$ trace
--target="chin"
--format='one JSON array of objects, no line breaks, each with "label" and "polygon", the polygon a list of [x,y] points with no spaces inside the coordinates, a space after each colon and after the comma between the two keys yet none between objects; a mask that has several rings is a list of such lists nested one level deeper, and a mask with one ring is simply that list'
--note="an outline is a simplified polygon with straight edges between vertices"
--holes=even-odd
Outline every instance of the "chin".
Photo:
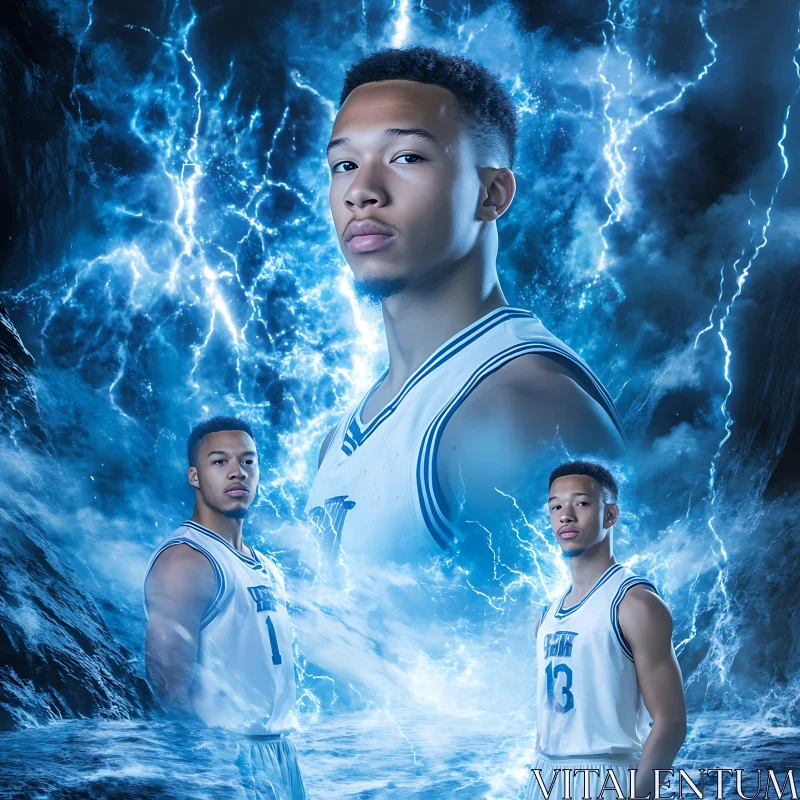
[{"label": "chin", "polygon": [[237,519],[244,519],[247,517],[249,510],[249,506],[240,506],[222,510],[222,514],[228,518]]},{"label": "chin", "polygon": [[407,284],[407,279],[401,275],[379,274],[374,274],[355,276],[355,291],[358,296],[370,300],[381,301],[404,290]]}]

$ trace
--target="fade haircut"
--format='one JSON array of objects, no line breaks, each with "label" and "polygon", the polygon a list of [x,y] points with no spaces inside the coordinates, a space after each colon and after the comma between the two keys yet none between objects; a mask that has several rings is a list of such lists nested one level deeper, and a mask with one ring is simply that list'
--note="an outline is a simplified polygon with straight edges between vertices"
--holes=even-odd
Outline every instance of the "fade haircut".
[{"label": "fade haircut", "polygon": [[556,479],[568,475],[582,475],[590,477],[596,481],[601,489],[601,496],[605,504],[617,503],[618,491],[618,486],[610,472],[603,466],[594,462],[578,461],[563,463],[551,472],[549,482],[550,488]]},{"label": "fade haircut", "polygon": [[221,431],[238,430],[245,432],[255,441],[251,426],[245,421],[235,417],[227,416],[216,416],[201,422],[193,428],[189,435],[187,443],[187,454],[189,466],[197,466],[196,461],[201,440],[208,434]]},{"label": "fade haircut", "polygon": [[435,48],[410,45],[402,48],[383,48],[365,57],[351,66],[346,73],[340,99],[341,106],[353,90],[362,84],[391,80],[406,80],[441,86],[449,90],[456,98],[480,153],[497,155],[501,167],[513,168],[515,157],[517,130],[517,113],[513,99],[494,74],[477,62],[462,56],[447,54]]}]

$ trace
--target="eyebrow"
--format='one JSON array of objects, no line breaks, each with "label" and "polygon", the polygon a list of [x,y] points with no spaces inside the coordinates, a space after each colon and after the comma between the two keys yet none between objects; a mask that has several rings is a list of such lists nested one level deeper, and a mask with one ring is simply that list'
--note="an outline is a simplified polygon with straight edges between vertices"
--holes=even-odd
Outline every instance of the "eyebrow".
[{"label": "eyebrow", "polygon": [[[228,451],[216,450],[208,452],[208,457],[215,455],[223,455],[227,456],[232,454]],[[245,451],[239,455],[240,457],[249,456],[256,456],[256,451]]]},{"label": "eyebrow", "polygon": [[[438,139],[430,132],[422,128],[391,128],[383,130],[382,137],[388,139],[394,139],[402,137],[413,137],[438,143]],[[330,141],[327,147],[326,153],[329,154],[331,150],[338,147],[347,146],[351,144],[351,140],[346,137],[341,137]]]},{"label": "eyebrow", "polygon": [[[593,496],[589,494],[581,492],[574,492],[569,496],[583,496],[591,498]],[[558,499],[560,498],[557,496],[551,496],[548,502]]]}]

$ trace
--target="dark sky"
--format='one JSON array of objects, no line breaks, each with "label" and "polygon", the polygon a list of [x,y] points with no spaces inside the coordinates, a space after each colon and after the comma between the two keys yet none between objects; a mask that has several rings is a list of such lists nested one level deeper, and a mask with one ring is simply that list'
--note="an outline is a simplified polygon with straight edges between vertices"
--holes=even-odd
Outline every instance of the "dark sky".
[{"label": "dark sky", "polygon": [[[615,396],[631,441],[634,465],[627,484],[632,500],[626,536],[649,542],[648,562],[678,594],[693,577],[685,562],[707,550],[718,567],[722,551],[695,538],[716,516],[732,556],[725,580],[743,582],[748,558],[789,530],[794,538],[799,453],[800,201],[798,75],[798,5],[788,2],[638,3],[638,10],[598,2],[490,3],[207,3],[113,2],[38,4],[15,2],[3,10],[2,209],[3,304],[33,357],[40,408],[51,434],[71,514],[94,520],[75,546],[82,556],[91,551],[90,532],[113,529],[117,543],[145,549],[154,541],[154,523],[172,514],[151,470],[128,467],[154,446],[171,468],[180,463],[184,436],[199,417],[213,412],[248,414],[272,455],[265,508],[288,518],[301,512],[319,442],[346,403],[366,388],[383,362],[376,310],[355,311],[328,216],[324,151],[346,66],[378,46],[415,41],[472,56],[499,73],[520,108],[518,196],[500,227],[500,274],[511,303],[531,307],[544,323],[587,358]],[[706,639],[691,664],[713,684],[703,660],[713,648]],[[746,621],[758,606],[745,591],[735,612]],[[109,614],[121,639],[128,635],[115,599]],[[122,592],[131,603],[139,588],[132,576]],[[791,587],[781,584],[774,596],[795,603]],[[109,597],[107,577],[99,573],[97,593]],[[720,609],[711,595],[703,625]],[[683,617],[678,632],[689,629],[695,618]]]}]

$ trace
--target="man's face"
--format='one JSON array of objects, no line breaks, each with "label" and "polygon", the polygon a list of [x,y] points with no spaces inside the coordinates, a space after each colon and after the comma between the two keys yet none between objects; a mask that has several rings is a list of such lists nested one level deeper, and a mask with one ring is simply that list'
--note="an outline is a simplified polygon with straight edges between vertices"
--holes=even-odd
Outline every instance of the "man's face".
[{"label": "man's face", "polygon": [[259,477],[259,470],[255,442],[245,431],[231,430],[207,434],[200,442],[195,465],[191,466],[188,473],[189,482],[197,489],[206,505],[224,516],[239,519],[245,518],[248,510],[255,498]]},{"label": "man's face", "polygon": [[584,475],[568,475],[557,478],[551,485],[549,503],[551,526],[564,555],[569,558],[580,555],[594,545],[606,538],[609,529],[617,519],[618,512],[616,504],[607,504],[603,502],[600,485],[592,478]]},{"label": "man's face", "polygon": [[370,293],[385,297],[407,286],[411,289],[437,279],[473,249],[482,225],[476,215],[481,191],[476,150],[468,133],[454,95],[444,87],[403,80],[367,83],[352,91],[336,117],[328,157],[331,170],[330,204],[339,242],[358,283]]}]

